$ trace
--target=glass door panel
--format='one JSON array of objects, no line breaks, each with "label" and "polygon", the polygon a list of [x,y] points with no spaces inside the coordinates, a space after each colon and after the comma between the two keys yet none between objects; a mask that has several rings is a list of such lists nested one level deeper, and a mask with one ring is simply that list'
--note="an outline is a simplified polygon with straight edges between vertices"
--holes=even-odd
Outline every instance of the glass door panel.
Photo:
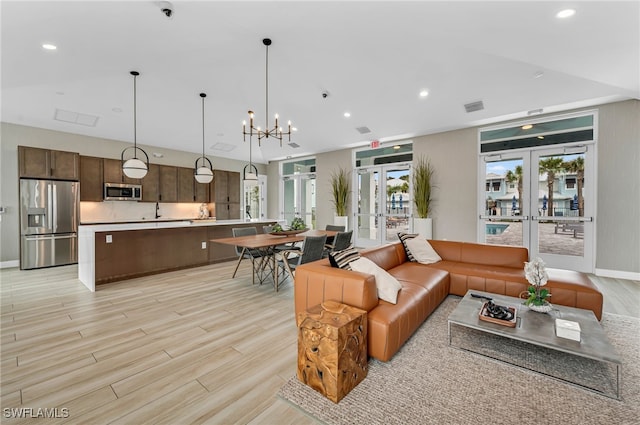
[{"label": "glass door panel", "polygon": [[282,217],[286,222],[287,224],[291,223],[293,219],[298,212],[297,205],[297,179],[290,177],[285,177],[283,180],[283,210]]},{"label": "glass door panel", "polygon": [[533,221],[531,255],[541,257],[550,267],[561,267],[590,272],[592,268],[593,209],[592,160],[588,152],[589,146],[576,149],[552,149],[533,152],[533,160],[536,167],[531,170],[532,179],[536,173],[537,188],[531,195],[531,204],[536,206],[532,213]]},{"label": "glass door panel", "polygon": [[383,168],[383,172],[385,184],[384,201],[384,205],[381,223],[385,229],[383,243],[398,240],[397,232],[409,232],[409,227],[411,212],[410,179],[410,169],[406,166],[392,166]]},{"label": "glass door panel", "polygon": [[528,233],[527,212],[528,208],[525,204],[525,179],[529,178],[524,174],[525,166],[523,157],[515,155],[499,155],[492,157],[485,157],[483,177],[480,181],[483,186],[480,190],[484,193],[480,216],[479,240],[491,244],[518,246],[525,246]]},{"label": "glass door panel", "polygon": [[378,245],[380,240],[379,225],[379,220],[380,216],[378,199],[379,193],[380,170],[376,168],[374,169],[362,169],[358,170],[356,183],[357,191],[356,230],[356,245],[364,247]]},{"label": "glass door panel", "polygon": [[315,175],[302,175],[300,178],[300,185],[299,183],[300,191],[300,203],[299,214],[309,229],[316,229],[316,192],[315,188],[316,184],[316,179]]},{"label": "glass door panel", "polygon": [[282,189],[283,197],[282,219],[286,220],[286,224],[289,225],[295,217],[301,217],[309,229],[316,229],[316,178],[315,174],[300,174],[302,175],[288,176],[283,177]]}]

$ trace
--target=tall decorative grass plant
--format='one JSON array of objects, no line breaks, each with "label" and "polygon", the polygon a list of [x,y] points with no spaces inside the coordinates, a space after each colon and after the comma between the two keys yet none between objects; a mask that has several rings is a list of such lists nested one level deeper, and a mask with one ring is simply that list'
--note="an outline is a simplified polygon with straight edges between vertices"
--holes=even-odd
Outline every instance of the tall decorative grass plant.
[{"label": "tall decorative grass plant", "polygon": [[333,201],[337,216],[347,216],[347,207],[350,189],[349,174],[346,169],[340,168],[331,175],[331,182]]},{"label": "tall decorative grass plant", "polygon": [[434,169],[432,165],[427,157],[422,156],[417,159],[413,172],[413,198],[416,209],[415,211],[418,218],[428,218],[432,210],[433,196],[432,198]]}]

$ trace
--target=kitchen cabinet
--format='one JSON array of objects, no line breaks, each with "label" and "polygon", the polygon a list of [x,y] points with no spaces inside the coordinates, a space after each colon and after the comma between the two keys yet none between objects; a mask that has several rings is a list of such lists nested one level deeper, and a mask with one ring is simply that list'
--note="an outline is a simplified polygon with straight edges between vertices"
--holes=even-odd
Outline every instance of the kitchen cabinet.
[{"label": "kitchen cabinet", "polygon": [[209,203],[209,184],[198,183],[195,179],[194,173],[194,169],[190,168],[180,167],[178,169],[178,202],[188,202]]},{"label": "kitchen cabinet", "polygon": [[128,177],[123,173],[122,168],[122,160],[103,158],[103,169],[104,183],[116,183],[137,184],[137,185],[141,184],[141,179],[133,179]]},{"label": "kitchen cabinet", "polygon": [[88,201],[99,202],[103,200],[104,194],[103,167],[103,158],[85,156],[80,156],[80,201]]},{"label": "kitchen cabinet", "polygon": [[142,202],[158,202],[160,199],[160,166],[155,164],[149,164],[149,169],[147,174],[142,180]]},{"label": "kitchen cabinet", "polygon": [[21,146],[18,146],[19,174],[20,178],[45,178],[65,180],[78,181],[80,173],[79,154],[74,152],[69,152]]},{"label": "kitchen cabinet", "polygon": [[215,202],[215,215],[218,220],[230,219],[237,219],[241,218],[240,211],[240,173],[228,171],[216,170],[214,173],[214,181],[211,187],[210,199]]},{"label": "kitchen cabinet", "polygon": [[[127,231],[95,232],[95,283],[99,284],[167,271],[209,264],[208,235],[208,230],[205,226],[189,228],[182,227],[176,228],[133,230]],[[109,235],[110,242],[106,242]]]},{"label": "kitchen cabinet", "polygon": [[159,202],[178,202],[178,168],[174,166],[159,165],[159,187],[160,189]]}]

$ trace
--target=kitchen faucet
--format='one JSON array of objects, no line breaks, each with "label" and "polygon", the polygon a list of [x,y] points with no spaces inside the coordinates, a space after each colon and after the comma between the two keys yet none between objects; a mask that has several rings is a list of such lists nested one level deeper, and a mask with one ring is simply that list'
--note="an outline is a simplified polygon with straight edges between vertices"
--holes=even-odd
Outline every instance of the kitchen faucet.
[{"label": "kitchen faucet", "polygon": [[159,204],[160,203],[156,202],[155,211],[155,218],[157,219],[161,217],[161,215],[159,213]]}]

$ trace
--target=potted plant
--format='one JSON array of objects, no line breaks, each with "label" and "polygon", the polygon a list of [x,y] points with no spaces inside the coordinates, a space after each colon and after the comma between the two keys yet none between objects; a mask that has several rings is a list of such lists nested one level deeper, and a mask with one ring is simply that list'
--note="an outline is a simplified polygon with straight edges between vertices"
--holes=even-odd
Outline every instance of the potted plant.
[{"label": "potted plant", "polygon": [[415,206],[414,231],[418,233],[426,239],[432,239],[432,219],[430,216],[432,209],[433,196],[432,198],[434,169],[431,163],[427,157],[422,156],[417,158],[413,171],[413,198]]},{"label": "potted plant", "polygon": [[534,311],[544,313],[551,311],[552,306],[547,300],[551,295],[547,289],[542,287],[547,284],[548,276],[543,260],[538,258],[530,262],[525,262],[524,270],[526,279],[530,284],[529,288],[521,294],[521,298],[526,298],[524,304]]},{"label": "potted plant", "polygon": [[334,218],[334,224],[344,226],[346,231],[348,226],[347,207],[350,188],[349,173],[345,169],[341,167],[331,175],[331,180],[330,180],[332,191],[333,201],[337,215]]}]

